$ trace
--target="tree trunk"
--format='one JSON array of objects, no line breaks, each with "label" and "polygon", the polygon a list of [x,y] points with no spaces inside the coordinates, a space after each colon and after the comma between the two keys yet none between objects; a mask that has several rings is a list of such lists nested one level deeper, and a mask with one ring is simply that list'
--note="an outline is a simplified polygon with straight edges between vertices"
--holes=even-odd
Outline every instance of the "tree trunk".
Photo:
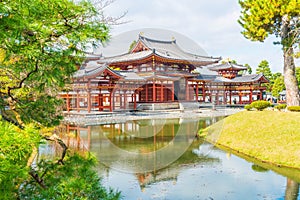
[{"label": "tree trunk", "polygon": [[286,50],[284,50],[284,81],[286,89],[286,98],[287,106],[299,106],[300,104],[299,90],[297,80],[295,74],[295,65],[293,55],[293,48],[291,47]]},{"label": "tree trunk", "polygon": [[282,42],[284,54],[284,81],[286,88],[286,98],[287,106],[299,106],[300,104],[299,90],[295,73],[295,67],[294,58],[293,45],[290,41],[294,38],[290,38],[291,36],[289,35],[290,29],[290,22],[289,18],[286,15],[282,17],[281,43]]}]

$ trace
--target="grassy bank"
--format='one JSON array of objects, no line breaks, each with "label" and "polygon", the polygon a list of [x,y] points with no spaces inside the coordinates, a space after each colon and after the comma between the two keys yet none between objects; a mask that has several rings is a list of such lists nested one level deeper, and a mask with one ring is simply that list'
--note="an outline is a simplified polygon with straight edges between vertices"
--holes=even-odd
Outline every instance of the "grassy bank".
[{"label": "grassy bank", "polygon": [[275,164],[275,165],[291,167],[300,169],[300,113],[292,112],[259,111],[244,111],[230,116],[200,132],[201,135],[207,135],[207,139],[221,145],[241,153],[260,160],[264,162]]}]

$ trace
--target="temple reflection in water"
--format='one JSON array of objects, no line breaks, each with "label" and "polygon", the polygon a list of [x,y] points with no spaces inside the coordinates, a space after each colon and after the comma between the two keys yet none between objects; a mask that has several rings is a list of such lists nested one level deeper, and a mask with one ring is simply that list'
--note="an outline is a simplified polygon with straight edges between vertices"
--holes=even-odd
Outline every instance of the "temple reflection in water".
[{"label": "temple reflection in water", "polygon": [[[181,119],[149,119],[130,121],[123,123],[118,123],[105,125],[81,127],[77,126],[67,125],[62,126],[60,132],[61,136],[69,147],[78,150],[88,150],[94,153],[100,162],[100,168],[104,168],[108,171],[112,169],[124,172],[134,173],[139,181],[141,187],[154,182],[162,180],[172,180],[176,183],[178,169],[196,162],[198,163],[202,160],[215,162],[213,158],[202,157],[194,153],[192,149],[198,149],[202,141],[196,139],[196,135],[200,128],[204,128],[217,120],[209,118],[201,119]],[[99,170],[99,173],[105,177],[104,170]]]}]

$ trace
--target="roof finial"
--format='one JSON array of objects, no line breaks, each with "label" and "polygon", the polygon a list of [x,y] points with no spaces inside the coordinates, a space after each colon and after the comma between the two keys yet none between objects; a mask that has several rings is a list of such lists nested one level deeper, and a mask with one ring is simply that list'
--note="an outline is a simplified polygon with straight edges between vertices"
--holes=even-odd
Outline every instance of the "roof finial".
[{"label": "roof finial", "polygon": [[139,34],[140,36],[144,36],[144,32],[140,32]]},{"label": "roof finial", "polygon": [[176,39],[173,35],[171,39],[172,41],[172,42],[176,43]]}]

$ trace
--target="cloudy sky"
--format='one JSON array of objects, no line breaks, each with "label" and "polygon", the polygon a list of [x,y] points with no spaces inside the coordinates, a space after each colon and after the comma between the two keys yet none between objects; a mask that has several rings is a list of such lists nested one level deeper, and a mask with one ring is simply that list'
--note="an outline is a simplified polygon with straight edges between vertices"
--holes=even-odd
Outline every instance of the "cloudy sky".
[{"label": "cloudy sky", "polygon": [[[125,11],[129,11],[123,20],[129,22],[121,25],[114,26],[111,33],[113,37],[117,37],[129,31],[146,28],[163,29],[170,30],[185,36],[199,45],[210,56],[234,59],[240,64],[244,64],[248,63],[254,70],[263,59],[269,61],[272,72],[282,72],[283,64],[283,58],[281,49],[279,45],[273,45],[273,41],[277,41],[275,37],[268,38],[264,43],[258,42],[252,42],[244,38],[241,33],[242,29],[237,21],[240,14],[240,8],[237,0],[217,0],[213,1],[203,0],[117,0],[104,10],[106,15],[115,16],[121,15]],[[137,34],[133,37],[137,38]]]}]

